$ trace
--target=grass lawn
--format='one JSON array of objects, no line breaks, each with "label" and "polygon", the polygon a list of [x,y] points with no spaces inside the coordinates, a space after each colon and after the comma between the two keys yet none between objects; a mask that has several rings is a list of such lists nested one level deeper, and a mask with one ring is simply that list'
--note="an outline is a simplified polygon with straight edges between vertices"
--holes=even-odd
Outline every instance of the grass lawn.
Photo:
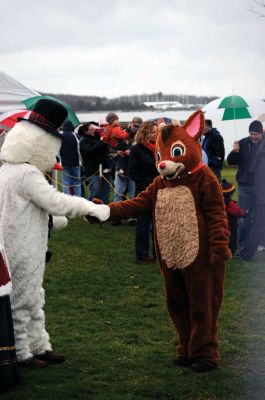
[{"label": "grass lawn", "polygon": [[[100,225],[90,225],[79,219],[70,221],[67,228],[59,232],[53,232],[49,247],[54,255],[47,267],[45,277],[46,301],[46,324],[55,350],[64,354],[68,360],[60,366],[53,365],[43,370],[21,370],[22,384],[0,394],[2,400],[92,399],[96,400],[153,399],[168,400],[263,399],[265,391],[264,379],[265,321],[263,308],[265,293],[265,269],[261,258],[252,263],[245,263],[238,260],[231,260],[227,269],[224,300],[220,320],[220,347],[222,358],[220,368],[210,373],[196,374],[187,368],[177,368],[172,364],[175,354],[176,337],[165,306],[163,282],[156,261],[148,265],[137,263],[134,256],[134,228],[125,221],[122,226],[113,227],[108,223]],[[225,170],[226,179],[234,179],[234,169]]]}]

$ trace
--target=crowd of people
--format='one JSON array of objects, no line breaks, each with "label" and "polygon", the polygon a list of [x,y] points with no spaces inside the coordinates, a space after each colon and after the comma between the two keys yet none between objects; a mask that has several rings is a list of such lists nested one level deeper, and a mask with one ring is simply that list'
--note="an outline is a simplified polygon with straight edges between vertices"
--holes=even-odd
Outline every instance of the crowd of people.
[{"label": "crowd of people", "polygon": [[[62,175],[62,184],[64,193],[85,197],[89,200],[96,198],[101,200],[105,204],[110,203],[111,191],[113,187],[113,201],[117,202],[127,198],[132,198],[147,187],[158,174],[155,164],[155,146],[157,130],[157,123],[150,120],[143,122],[140,117],[135,116],[126,128],[122,127],[117,114],[110,112],[105,118],[101,118],[99,122],[91,121],[80,125],[76,132],[70,121],[64,123],[62,144],[60,152],[61,163],[63,168]],[[151,215],[147,214],[129,221],[129,225],[136,225],[135,251],[137,260],[144,262],[154,261],[155,256],[154,245],[149,255],[149,234],[152,230]],[[112,226],[121,225],[122,220],[112,221]]]},{"label": "crowd of people", "polygon": [[[132,198],[147,187],[158,173],[155,165],[154,146],[156,138],[157,126],[161,119],[144,121],[136,115],[127,127],[123,127],[116,113],[111,112],[97,121],[91,121],[83,124],[75,131],[73,125],[68,120],[63,127],[63,139],[60,154],[63,169],[62,178],[63,192],[92,199],[97,198],[107,205],[110,201],[113,190],[113,201],[117,202],[127,198]],[[224,198],[230,229],[230,248],[234,257],[239,256],[247,261],[253,257],[257,249],[264,250],[265,244],[263,229],[265,216],[263,210],[264,188],[260,183],[263,177],[263,153],[265,149],[263,138],[263,127],[260,121],[252,121],[249,127],[249,136],[234,143],[232,151],[227,155],[227,165],[237,167],[238,203],[231,198],[236,190],[234,184],[222,178],[222,170],[224,165],[225,153],[224,140],[220,133],[213,125],[211,120],[206,119],[203,138],[201,142],[203,160],[213,172],[222,186]],[[143,214],[135,220],[129,220],[129,225],[136,225],[135,254],[137,259],[146,262],[154,260],[155,256],[154,248],[149,251],[149,233],[152,232],[151,216]],[[121,220],[110,222],[113,226],[122,224]]]}]

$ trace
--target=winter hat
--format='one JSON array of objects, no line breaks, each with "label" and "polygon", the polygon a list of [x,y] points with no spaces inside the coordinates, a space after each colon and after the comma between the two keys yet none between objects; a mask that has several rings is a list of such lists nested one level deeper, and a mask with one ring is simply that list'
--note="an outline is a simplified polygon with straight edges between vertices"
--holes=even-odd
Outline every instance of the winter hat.
[{"label": "winter hat", "polygon": [[263,132],[263,126],[261,122],[257,120],[253,120],[249,126],[249,130],[250,134],[251,132],[259,134],[262,134]]},{"label": "winter hat", "polygon": [[99,126],[109,125],[108,124],[108,123],[105,117],[101,117],[99,120]]},{"label": "winter hat", "polygon": [[29,114],[27,118],[18,118],[18,122],[24,120],[34,124],[45,130],[47,132],[62,139],[62,134],[58,130],[65,120],[68,114],[68,112],[65,107],[61,104],[53,100],[47,99],[41,99],[37,101],[32,110]]},{"label": "winter hat", "polygon": [[107,114],[106,119],[106,120],[108,124],[112,124],[114,121],[119,119],[118,115],[113,112],[111,112]]},{"label": "winter hat", "polygon": [[74,132],[74,128],[73,124],[70,120],[66,120],[63,125],[63,131],[66,132]]},{"label": "winter hat", "polygon": [[223,195],[225,196],[229,196],[233,194],[235,191],[235,187],[233,183],[229,182],[225,179],[222,179],[221,183]]}]

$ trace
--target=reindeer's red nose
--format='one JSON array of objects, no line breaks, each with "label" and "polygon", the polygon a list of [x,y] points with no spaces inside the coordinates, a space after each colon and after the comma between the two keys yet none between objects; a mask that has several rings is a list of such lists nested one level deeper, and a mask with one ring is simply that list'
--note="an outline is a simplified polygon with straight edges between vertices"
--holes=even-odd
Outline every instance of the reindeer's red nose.
[{"label": "reindeer's red nose", "polygon": [[159,165],[160,170],[161,169],[165,169],[166,165],[166,163],[165,162],[161,162]]}]

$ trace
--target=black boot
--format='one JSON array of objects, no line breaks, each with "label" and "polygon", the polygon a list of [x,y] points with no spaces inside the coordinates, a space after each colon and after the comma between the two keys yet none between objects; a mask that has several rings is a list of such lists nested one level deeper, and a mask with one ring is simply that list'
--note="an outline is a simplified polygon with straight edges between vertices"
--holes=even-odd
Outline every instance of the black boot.
[{"label": "black boot", "polygon": [[45,351],[45,353],[39,354],[34,356],[39,360],[43,360],[42,361],[54,363],[59,364],[63,363],[65,361],[65,357],[64,356],[57,353],[51,350],[49,351]]}]

